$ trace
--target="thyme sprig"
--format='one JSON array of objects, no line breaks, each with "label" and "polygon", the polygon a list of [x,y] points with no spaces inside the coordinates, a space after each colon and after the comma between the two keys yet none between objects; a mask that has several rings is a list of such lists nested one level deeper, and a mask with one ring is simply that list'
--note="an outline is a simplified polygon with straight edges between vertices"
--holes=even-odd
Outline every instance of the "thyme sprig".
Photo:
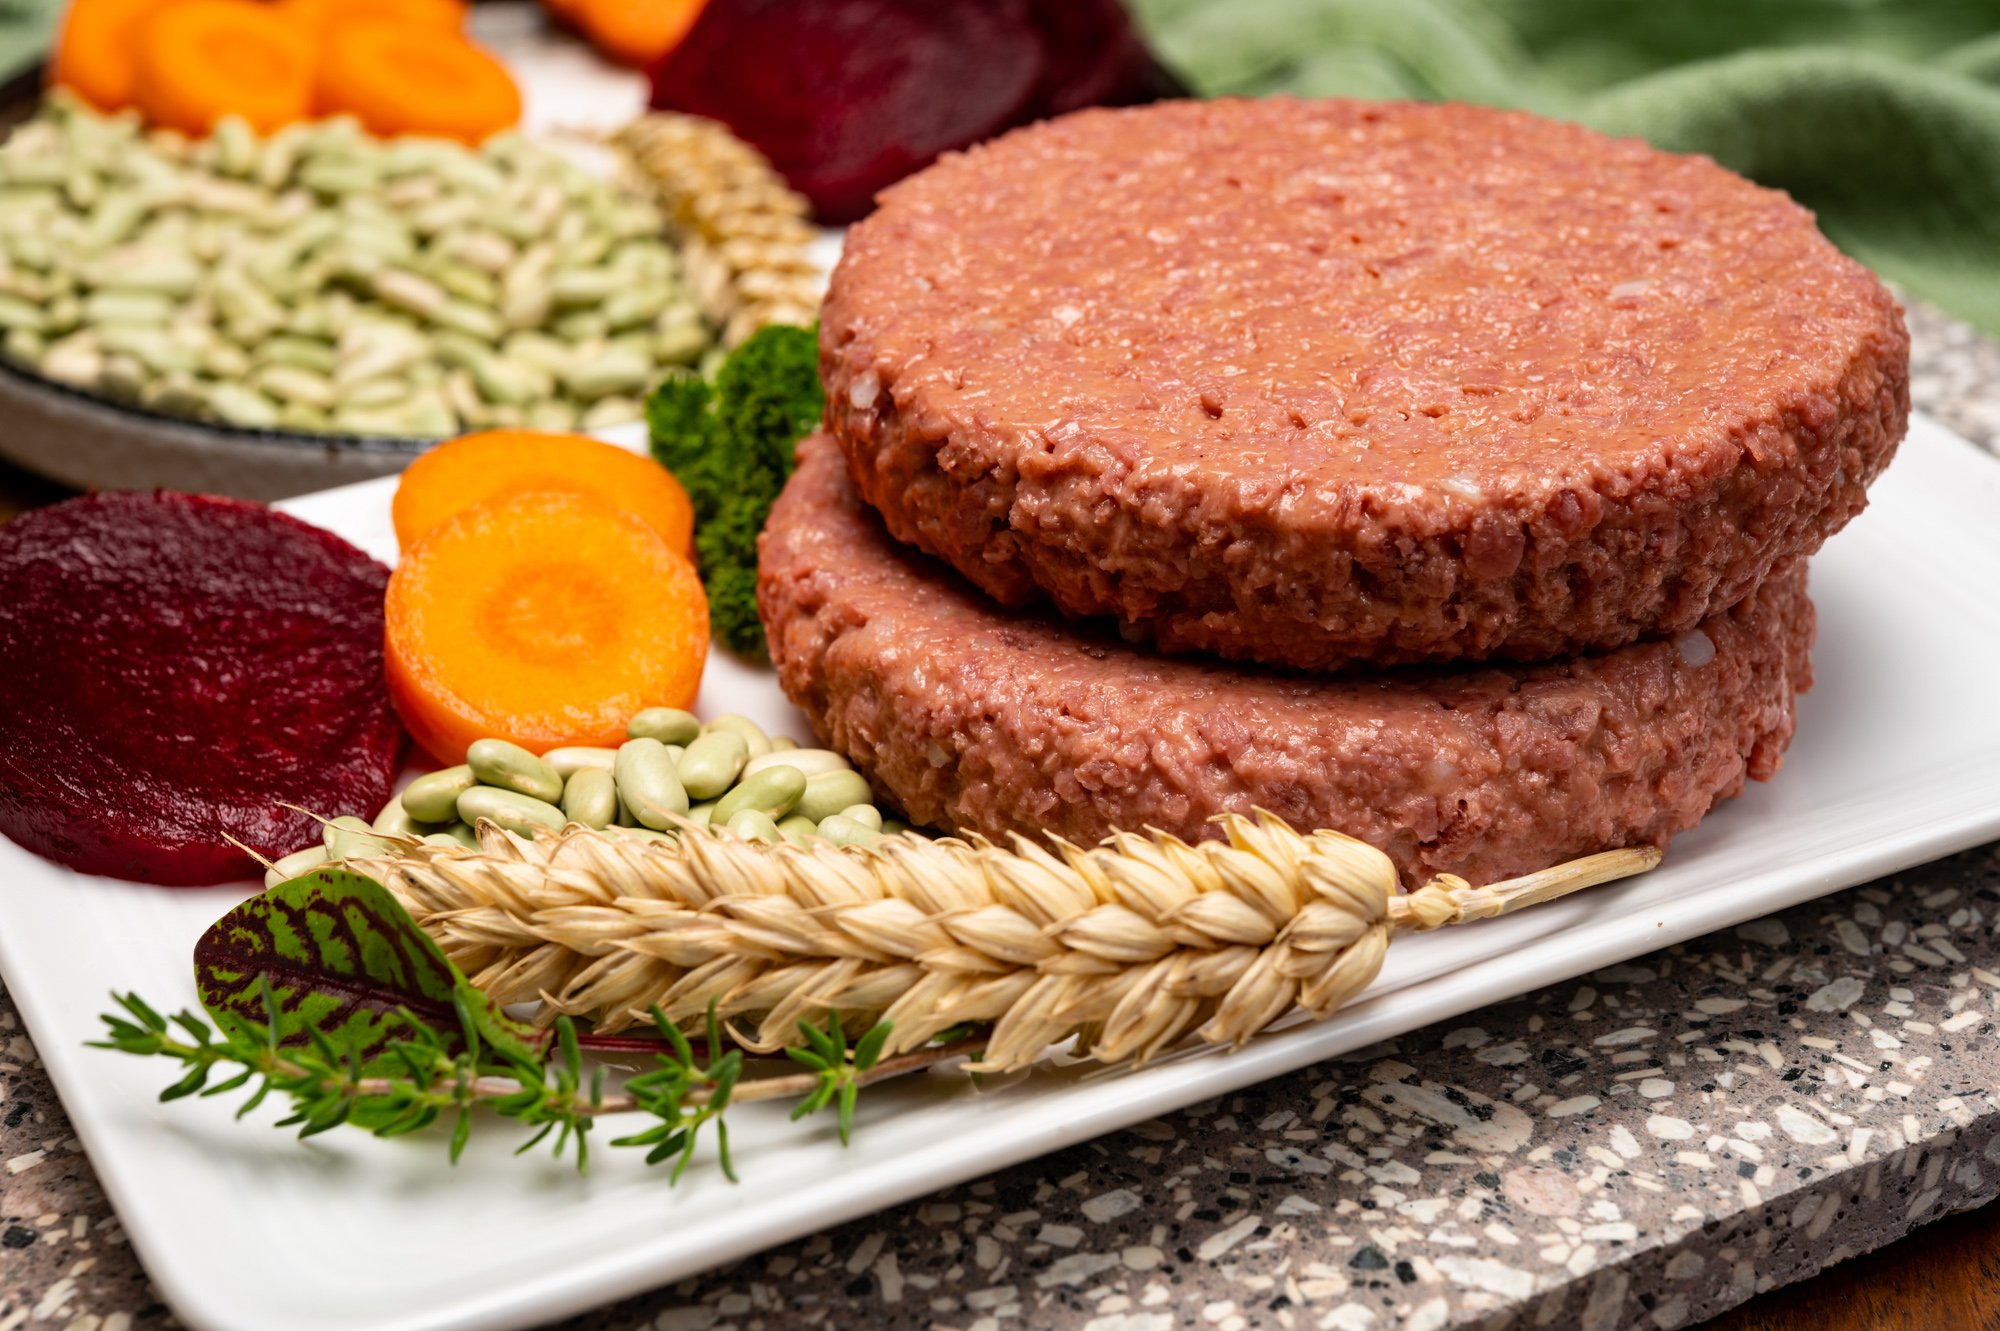
[{"label": "thyme sprig", "polygon": [[810,1072],[745,1080],[743,1052],[729,1046],[712,1004],[702,1061],[687,1038],[656,1008],[654,1019],[664,1043],[650,1066],[607,1093],[604,1067],[586,1073],[574,1023],[559,1017],[550,1047],[540,1061],[482,1039],[469,999],[457,999],[457,1043],[402,1009],[398,1035],[373,1056],[307,1025],[305,1045],[282,1043],[279,1001],[268,979],[259,982],[263,1021],[229,1009],[212,1010],[214,1027],[190,1011],[167,1018],[134,993],[113,996],[122,1012],[103,1015],[107,1036],[94,1047],[175,1061],[185,1073],[161,1093],[162,1101],[222,1095],[256,1083],[236,1117],[247,1115],[274,1093],[290,1099],[293,1112],[279,1123],[305,1138],[350,1122],[386,1139],[414,1133],[451,1116],[450,1157],[456,1163],[470,1138],[477,1107],[535,1130],[515,1153],[531,1150],[552,1135],[555,1158],[573,1155],[580,1172],[589,1164],[588,1135],[599,1117],[642,1112],[659,1121],[610,1145],[646,1148],[649,1165],[675,1159],[669,1182],[677,1182],[692,1162],[702,1129],[713,1123],[720,1167],[735,1182],[724,1112],[735,1102],[801,1096],[795,1120],[837,1101],[840,1137],[847,1142],[860,1087],[975,1052],[983,1041],[967,1036],[880,1062],[890,1031],[880,1023],[849,1047],[836,1013],[822,1030],[800,1022],[810,1048],[793,1054]]}]

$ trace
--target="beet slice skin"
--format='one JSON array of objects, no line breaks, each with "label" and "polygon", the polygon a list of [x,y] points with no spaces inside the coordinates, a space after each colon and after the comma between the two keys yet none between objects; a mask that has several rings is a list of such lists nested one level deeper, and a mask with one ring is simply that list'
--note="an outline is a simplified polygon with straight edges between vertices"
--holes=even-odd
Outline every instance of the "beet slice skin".
[{"label": "beet slice skin", "polygon": [[287,803],[327,816],[375,814],[390,796],[404,741],[387,693],[383,667],[385,567],[331,534],[258,504],[207,495],[103,493],[36,510],[0,527],[0,830],[30,850],[81,871],[176,887],[246,878],[255,865],[226,835],[273,859],[318,840],[319,824]]},{"label": "beet slice skin", "polygon": [[709,0],[691,30],[652,70],[654,107],[716,118],[764,153],[793,186],[810,199],[820,221],[839,225],[866,215],[879,191],[940,156],[1036,118],[1093,104],[1132,104],[1175,92],[1116,0]]},{"label": "beet slice skin", "polygon": [[1029,16],[1043,40],[1047,59],[1029,118],[1045,118],[1093,106],[1131,106],[1186,94],[1186,88],[1157,61],[1118,0],[1028,0]]}]

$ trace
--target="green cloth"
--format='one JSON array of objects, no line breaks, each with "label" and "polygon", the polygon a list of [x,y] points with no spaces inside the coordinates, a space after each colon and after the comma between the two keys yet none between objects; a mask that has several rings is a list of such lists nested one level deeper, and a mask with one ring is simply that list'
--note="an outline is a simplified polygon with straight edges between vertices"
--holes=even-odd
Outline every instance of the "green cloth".
[{"label": "green cloth", "polygon": [[1759,182],[1786,190],[1816,213],[1830,238],[1901,286],[1991,331],[2000,332],[2000,0],[1320,0],[1130,0],[1161,56],[1201,94],[1438,98],[1517,107],[1648,140],[1667,150],[1704,153]]},{"label": "green cloth", "polygon": [[25,72],[44,58],[51,47],[61,6],[58,0],[0,0],[0,84]]}]

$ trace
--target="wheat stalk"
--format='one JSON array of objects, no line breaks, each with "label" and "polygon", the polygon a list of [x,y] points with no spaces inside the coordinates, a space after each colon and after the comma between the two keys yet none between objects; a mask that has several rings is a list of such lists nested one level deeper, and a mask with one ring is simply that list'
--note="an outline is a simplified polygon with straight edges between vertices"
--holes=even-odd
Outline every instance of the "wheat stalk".
[{"label": "wheat stalk", "polygon": [[760,153],[714,120],[654,111],[620,129],[613,142],[627,153],[683,233],[682,263],[685,277],[710,320],[724,330],[724,345],[732,348],[769,324],[811,325],[816,319],[823,280],[807,249],[813,236],[806,200],[791,189]]},{"label": "wheat stalk", "polygon": [[1392,935],[1492,916],[1654,867],[1660,852],[1647,846],[1599,854],[1481,889],[1449,875],[1402,896],[1394,864],[1377,849],[1330,830],[1300,836],[1272,814],[1218,819],[1225,839],[1191,845],[1168,835],[1115,834],[1097,848],[898,836],[864,849],[764,844],[692,827],[671,843],[578,828],[531,842],[482,824],[480,852],[415,843],[393,854],[350,861],[394,893],[477,986],[503,1004],[541,1001],[545,1015],[589,1016],[606,1033],[646,1021],[652,1005],[690,1026],[715,1002],[749,1048],[767,1052],[797,1041],[798,1019],[838,1010],[860,1027],[892,1021],[891,1055],[918,1049],[961,1024],[991,1024],[980,1069],[1024,1068],[1065,1038],[1098,1061],[1141,1063],[1190,1034],[1210,1044],[1239,1045],[1293,1009],[1323,1019],[1374,981]]}]

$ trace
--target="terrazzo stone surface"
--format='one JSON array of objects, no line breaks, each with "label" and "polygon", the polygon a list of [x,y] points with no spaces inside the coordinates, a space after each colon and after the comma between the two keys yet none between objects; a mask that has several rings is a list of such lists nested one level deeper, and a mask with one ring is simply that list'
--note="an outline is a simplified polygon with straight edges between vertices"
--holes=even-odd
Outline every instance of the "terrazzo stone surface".
[{"label": "terrazzo stone surface", "polygon": [[[1681,1328],[2000,1192],[2000,846],[1988,846],[1583,977],[1036,1161],[563,1324],[563,1331],[749,1331],[793,1327],[979,1331],[1043,1327],[1114,1331],[1522,1327]],[[43,1326],[92,1331],[175,1325],[136,1263],[4,993],[0,991],[0,1331]],[[1917,404],[1990,448],[2000,441],[2000,346],[1931,312],[1912,311]]]}]

